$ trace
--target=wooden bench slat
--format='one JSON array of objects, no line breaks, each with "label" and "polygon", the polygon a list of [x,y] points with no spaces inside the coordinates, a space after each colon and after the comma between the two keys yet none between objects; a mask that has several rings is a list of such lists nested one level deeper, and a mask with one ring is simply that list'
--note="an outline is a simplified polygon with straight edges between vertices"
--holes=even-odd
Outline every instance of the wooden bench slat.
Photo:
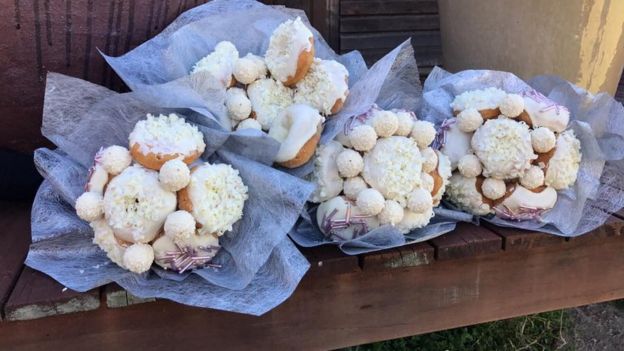
[{"label": "wooden bench slat", "polygon": [[340,26],[341,33],[380,32],[405,31],[440,30],[439,16],[436,14],[426,14],[424,15],[397,15],[393,16],[385,15],[361,16],[341,17]]},{"label": "wooden bench slat", "polygon": [[304,248],[299,248],[303,254],[308,260],[311,266],[307,274],[322,275],[331,275],[349,273],[360,271],[359,261],[357,256],[350,256],[341,252],[337,246],[329,245],[325,245],[323,246]]},{"label": "wooden bench slat", "polygon": [[381,271],[393,268],[400,268],[413,267],[430,264],[434,261],[434,248],[426,242],[411,244],[405,246],[361,255],[362,267],[363,271]]},{"label": "wooden bench slat", "polygon": [[25,266],[4,308],[4,312],[6,320],[26,320],[35,319],[43,317],[97,309],[100,305],[100,300],[99,289],[94,289],[85,293],[79,293],[69,289],[65,288],[49,276]]},{"label": "wooden bench slat", "polygon": [[[438,46],[433,46],[431,47],[420,47],[415,50],[414,55],[419,67],[431,67],[442,64],[442,48]],[[393,49],[390,48],[382,48],[378,49],[363,49],[359,50],[367,63],[374,63],[380,59]]]},{"label": "wooden bench slat", "polygon": [[10,295],[11,290],[14,286],[22,270],[24,260],[27,254],[28,248],[31,241],[30,232],[30,219],[31,205],[24,203],[16,203],[0,202],[0,223],[2,243],[0,246],[0,312]]},{"label": "wooden bench slat", "polygon": [[507,227],[500,227],[484,222],[483,225],[498,234],[503,238],[503,249],[509,251],[524,250],[541,247],[564,244],[566,239],[562,237],[555,235]]},{"label": "wooden bench slat", "polygon": [[477,226],[467,223],[458,223],[456,230],[428,241],[435,247],[435,256],[436,260],[441,260],[456,259],[493,253],[502,250],[502,238],[486,228]]},{"label": "wooden bench slat", "polygon": [[343,51],[386,48],[394,48],[409,38],[412,38],[412,45],[417,51],[419,47],[437,47],[441,46],[441,37],[439,31],[408,31],[404,32],[392,32],[370,33],[346,33],[340,35],[340,49]]},{"label": "wooden bench slat", "polygon": [[413,14],[434,13],[438,12],[437,0],[341,0],[340,6],[341,16],[358,15],[370,15],[393,14]]}]

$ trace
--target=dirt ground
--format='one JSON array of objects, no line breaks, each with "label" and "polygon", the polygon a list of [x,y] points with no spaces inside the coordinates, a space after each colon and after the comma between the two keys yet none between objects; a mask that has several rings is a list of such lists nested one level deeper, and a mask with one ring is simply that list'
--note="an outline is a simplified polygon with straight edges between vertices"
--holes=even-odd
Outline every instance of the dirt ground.
[{"label": "dirt ground", "polygon": [[582,351],[586,350],[597,351],[604,350],[608,351],[615,350],[620,351],[624,350],[624,302],[615,302],[590,305],[569,310],[571,321],[571,327],[568,331],[565,337],[567,343],[571,344],[574,350]]}]

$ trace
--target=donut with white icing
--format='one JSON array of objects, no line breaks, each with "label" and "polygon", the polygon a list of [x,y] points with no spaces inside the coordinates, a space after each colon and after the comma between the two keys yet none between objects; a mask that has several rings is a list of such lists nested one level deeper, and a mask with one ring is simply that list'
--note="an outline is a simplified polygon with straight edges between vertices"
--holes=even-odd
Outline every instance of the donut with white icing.
[{"label": "donut with white icing", "polygon": [[317,211],[316,218],[318,226],[322,233],[327,237],[336,241],[344,241],[353,239],[363,235],[379,226],[379,221],[376,216],[367,215],[357,206],[351,201],[341,196],[339,196],[319,204]]},{"label": "donut with white icing", "polygon": [[104,191],[109,179],[109,175],[105,168],[102,165],[101,159],[101,155],[103,150],[102,150],[96,154],[93,165],[89,170],[89,172],[85,186],[85,191],[90,192],[95,192],[101,194],[103,194]]},{"label": "donut with white icing", "polygon": [[293,86],[302,79],[306,75],[314,60],[314,40],[312,32],[302,23],[300,16],[293,20],[289,20],[281,24],[275,29],[270,38],[269,44],[265,56],[265,62],[269,71],[274,78],[287,86]]},{"label": "donut with white icing", "polygon": [[439,151],[436,151],[437,157],[437,164],[435,169],[427,174],[432,178],[433,184],[432,188],[430,190],[433,202],[433,206],[438,206],[446,190],[446,187],[451,176],[452,172],[450,161],[448,157]]},{"label": "donut with white icing", "polygon": [[456,169],[460,159],[464,156],[471,153],[471,143],[472,133],[465,133],[461,131],[457,123],[452,122],[445,133],[445,141],[440,151],[448,157],[451,165],[452,171]]},{"label": "donut with white icing", "polygon": [[576,181],[582,156],[580,149],[581,147],[580,142],[576,137],[573,130],[568,130],[558,135],[555,148],[546,154],[540,154],[535,163],[539,166],[544,169],[544,183],[548,186],[552,187],[557,190],[563,190],[573,185]]},{"label": "donut with white icing", "polygon": [[152,245],[154,252],[154,262],[165,270],[172,270],[179,273],[198,268],[202,268],[210,264],[210,262],[218,252],[220,248],[218,237],[210,234],[205,235],[194,235],[185,240],[175,242],[170,236],[162,236],[155,241]]},{"label": "donut with white icing", "polygon": [[508,95],[503,90],[493,87],[483,89],[467,91],[457,95],[451,105],[455,115],[457,115],[462,111],[472,108],[476,109],[484,119],[494,118],[498,117],[501,113],[499,106],[503,100]]},{"label": "donut with white icing", "polygon": [[319,146],[316,151],[316,157],[314,163],[314,171],[312,177],[312,181],[316,184],[316,188],[310,200],[315,203],[326,201],[340,194],[343,189],[343,180],[339,173],[336,161],[337,156],[344,150],[343,146],[337,141],[331,141],[326,144]]},{"label": "donut with white icing", "polygon": [[200,228],[199,235],[213,235],[220,236],[232,229],[233,224],[242,218],[244,205],[248,197],[247,187],[243,182],[237,170],[226,164],[211,164],[206,162],[202,164],[192,168],[190,181],[188,186],[178,192],[179,208],[192,214]]},{"label": "donut with white icing", "polygon": [[233,75],[237,82],[246,85],[250,84],[259,79],[266,77],[267,73],[267,68],[263,58],[250,53],[243,57],[238,59],[234,65],[233,71]]},{"label": "donut with white icing", "polygon": [[274,121],[282,111],[293,103],[293,91],[279,82],[271,78],[263,78],[255,81],[247,87],[247,94],[251,102],[252,110],[252,117],[256,119],[261,125],[263,130],[268,131]]},{"label": "donut with white icing", "polygon": [[557,199],[557,193],[555,189],[551,187],[546,187],[534,190],[529,190],[519,184],[512,193],[499,205],[494,208],[498,216],[506,219],[517,220],[529,220],[538,218],[544,212],[551,209],[555,206]]},{"label": "donut with white icing", "polygon": [[486,215],[494,212],[493,211],[489,204],[484,201],[484,198],[477,186],[477,178],[469,178],[465,177],[459,173],[454,173],[450,178],[446,190],[446,195],[449,201],[459,208],[476,215]]},{"label": "donut with white icing", "polygon": [[235,46],[230,41],[223,41],[216,44],[214,51],[201,59],[194,65],[191,71],[191,75],[202,74],[207,74],[215,78],[225,87],[229,87],[234,84],[233,73],[235,63],[238,62],[239,54]]},{"label": "donut with white icing", "polygon": [[160,185],[157,172],[145,168],[139,165],[134,165],[126,169],[110,181],[103,197],[103,207],[104,215],[108,224],[112,229],[116,237],[130,243],[147,243],[151,241],[159,234],[167,216],[176,209],[176,194],[166,190]]},{"label": "donut with white icing", "polygon": [[336,61],[332,60],[323,60],[315,58],[308,72],[296,85],[294,100],[297,103],[305,103],[317,109],[324,115],[330,115],[338,113],[342,108],[349,92],[348,83],[348,71],[343,65]]},{"label": "donut with white icing", "polygon": [[281,114],[274,121],[269,131],[269,135],[282,144],[274,161],[280,165],[287,168],[296,168],[308,162],[313,155],[321,135],[324,119],[316,109],[304,104],[294,104],[283,110]]},{"label": "donut with white icing", "polygon": [[563,132],[569,123],[570,113],[566,107],[558,104],[543,95],[535,90],[529,90],[524,92],[523,91],[524,105],[524,110],[518,118],[534,128],[545,127],[557,133]]},{"label": "donut with white icing", "polygon": [[156,116],[148,114],[146,119],[138,122],[129,136],[130,152],[135,160],[148,169],[159,170],[165,162],[174,159],[180,158],[188,165],[195,161],[204,152],[205,146],[203,135],[196,126],[191,125],[174,113],[167,115],[162,115]]}]

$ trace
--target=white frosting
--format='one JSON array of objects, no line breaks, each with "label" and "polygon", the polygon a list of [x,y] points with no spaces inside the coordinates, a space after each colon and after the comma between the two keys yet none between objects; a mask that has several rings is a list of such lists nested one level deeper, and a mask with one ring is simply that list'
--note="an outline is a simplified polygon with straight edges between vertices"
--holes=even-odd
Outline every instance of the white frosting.
[{"label": "white frosting", "polygon": [[249,129],[263,130],[261,125],[257,120],[250,118],[249,118],[242,121],[237,125],[236,130]]},{"label": "white frosting", "polygon": [[467,91],[455,97],[455,98],[451,105],[454,111],[462,111],[468,108],[474,108],[478,110],[494,109],[498,108],[501,102],[507,95],[503,90],[493,87],[484,89]]},{"label": "white frosting", "polygon": [[420,184],[420,175],[422,168],[422,160],[419,149],[416,143],[413,139],[404,137],[392,136],[392,137],[380,139],[372,150],[364,156],[364,168],[362,174],[366,182],[379,191],[388,199],[395,199],[398,197],[404,197]]},{"label": "white frosting", "polygon": [[154,251],[150,245],[138,243],[130,246],[125,250],[123,257],[123,263],[126,268],[130,271],[137,273],[141,273],[145,272],[149,270],[154,260]]},{"label": "white frosting", "polygon": [[398,124],[397,130],[395,131],[395,135],[400,136],[409,136],[413,128],[413,124],[416,119],[414,112],[403,110],[394,110],[395,114],[397,118]]},{"label": "white frosting", "polygon": [[451,202],[461,209],[476,215],[486,215],[493,212],[489,205],[483,202],[482,194],[476,189],[476,178],[468,178],[463,176],[459,173],[455,173],[449,178],[449,183],[446,188],[446,195]]},{"label": "white frosting", "polygon": [[126,248],[120,244],[116,238],[112,229],[104,219],[100,219],[89,223],[94,232],[93,242],[99,246],[107,255],[110,260],[123,268],[126,268],[123,263],[123,259]]},{"label": "white frosting", "polygon": [[424,172],[421,172],[421,187],[426,190],[430,192],[434,191],[435,183],[434,178],[428,173]]},{"label": "white frosting", "polygon": [[307,105],[301,104],[294,104],[283,110],[281,114],[276,118],[269,131],[269,135],[281,143],[275,162],[284,162],[289,161],[295,158],[302,148],[318,131],[324,121],[324,119],[317,110]]},{"label": "white frosting", "polygon": [[145,154],[170,155],[174,154],[181,155],[188,155],[196,153],[203,153],[205,146],[203,135],[196,126],[189,124],[183,119],[172,113],[173,114],[156,116],[148,114],[147,119],[139,121],[135,126],[129,137],[129,142],[131,146],[138,145],[141,153]]},{"label": "white frosting", "polygon": [[[341,241],[350,240],[357,236],[363,235],[369,231],[378,227],[379,223],[377,216],[367,216],[363,214],[361,209],[357,206],[343,197],[339,196],[320,204],[317,210],[316,220],[321,231],[327,236],[336,241]],[[344,223],[348,216],[349,220],[347,225],[336,226],[332,229],[329,224],[339,222]]]},{"label": "white frosting", "polygon": [[[155,241],[152,246],[154,251],[155,259],[155,263],[164,268],[176,271],[187,270],[200,267],[209,262],[215,256],[219,249],[218,238],[212,235],[194,235],[189,238],[183,240],[176,243],[169,236],[162,236]],[[188,261],[184,262],[184,258],[193,255],[196,259],[190,262]],[[179,256],[178,261],[180,264],[175,265],[173,257]],[[185,255],[183,251],[190,252],[192,255]]]},{"label": "white frosting", "polygon": [[242,84],[247,85],[252,83],[256,80],[266,77],[267,72],[267,68],[264,62],[263,58],[250,53],[249,52],[246,56],[239,59],[236,62],[233,69],[233,74],[236,80]]},{"label": "white frosting", "polygon": [[348,135],[350,143],[353,148],[358,151],[369,151],[374,147],[377,140],[377,135],[373,127],[366,125],[361,125],[354,128]]},{"label": "white frosting", "polygon": [[503,197],[506,193],[506,183],[502,180],[491,178],[487,178],[483,181],[481,189],[484,196],[490,199],[495,200]]},{"label": "white frosting", "polygon": [[528,126],[522,122],[518,122],[507,118],[501,117],[497,119],[491,119],[485,122],[483,126],[474,133],[471,143],[472,148],[483,165],[483,175],[487,177],[492,177],[498,179],[510,179],[519,177],[530,167],[531,161],[538,157],[533,152],[529,130]]},{"label": "white frosting", "polygon": [[522,96],[517,94],[508,94],[501,100],[499,108],[501,113],[502,114],[510,118],[514,118],[520,115],[524,110],[524,100]]},{"label": "white frosting", "polygon": [[173,159],[164,163],[159,172],[159,179],[161,186],[165,189],[169,191],[176,192],[187,186],[190,180],[190,171],[187,165],[180,159]]},{"label": "white frosting", "polygon": [[341,176],[347,178],[356,176],[361,172],[363,168],[363,159],[361,155],[357,152],[350,149],[346,149],[339,154],[336,158],[336,164],[339,172]]},{"label": "white frosting", "polygon": [[520,179],[521,185],[531,190],[543,185],[544,184],[545,176],[543,171],[540,167],[536,166],[531,166]]},{"label": "white frosting", "polygon": [[482,167],[479,158],[476,156],[471,154],[467,154],[460,159],[458,163],[458,168],[462,175],[466,177],[476,177],[482,173]]},{"label": "white frosting", "polygon": [[368,186],[364,180],[364,179],[359,176],[350,178],[344,180],[344,195],[348,198],[355,201],[357,197],[361,191],[368,188]]},{"label": "white frosting", "polygon": [[293,103],[293,91],[279,82],[269,78],[257,80],[248,86],[247,93],[252,105],[252,109],[255,113],[255,118],[262,126],[263,131],[269,130],[274,120],[282,111]]},{"label": "white frosting", "polygon": [[289,20],[279,25],[271,35],[268,48],[265,55],[265,62],[272,76],[283,83],[296,74],[299,55],[304,51],[308,52],[312,50],[312,46],[311,39],[313,39],[313,34],[303,23],[299,16],[294,20]]},{"label": "white frosting", "polygon": [[296,85],[294,100],[297,103],[305,103],[317,109],[323,114],[330,115],[332,108],[337,100],[345,101],[349,92],[347,83],[348,77],[348,71],[343,65],[333,60],[327,60],[315,59],[307,74]]},{"label": "white frosting", "polygon": [[139,243],[146,243],[152,241],[160,231],[168,214],[176,209],[177,201],[175,193],[163,189],[158,180],[158,173],[144,168],[137,164],[126,169],[120,174],[111,180],[104,195],[103,201],[105,218],[114,231],[116,236],[128,242]]},{"label": "white frosting", "polygon": [[343,180],[340,175],[336,163],[336,158],[343,150],[342,145],[335,141],[331,141],[326,144],[319,146],[316,151],[316,158],[314,162],[313,182],[316,186],[315,192],[312,194],[311,201],[317,203],[328,200],[340,194],[343,188]]},{"label": "white frosting", "polygon": [[548,152],[554,148],[556,143],[556,137],[554,133],[549,129],[545,127],[539,127],[532,130],[531,133],[531,138],[532,146],[535,151],[539,153],[544,153]]},{"label": "white frosting", "polygon": [[394,135],[398,128],[398,119],[395,113],[391,111],[379,110],[373,110],[370,118],[368,122],[374,129],[378,137],[388,137]]},{"label": "white frosting", "polygon": [[538,193],[533,192],[523,187],[518,185],[510,196],[504,200],[500,206],[505,207],[510,212],[515,215],[521,214],[522,211],[526,209],[539,210],[546,210],[554,208],[557,198],[557,194],[556,190],[550,187],[545,188],[544,190]]},{"label": "white frosting", "polygon": [[429,191],[422,188],[417,188],[410,192],[407,196],[406,201],[407,199],[407,206],[411,212],[412,211],[416,213],[423,213],[429,210],[432,206],[432,197]]},{"label": "white frosting", "polygon": [[423,160],[422,170],[427,173],[432,172],[436,167],[438,163],[438,157],[436,151],[431,148],[432,147],[428,147],[420,150]]},{"label": "white frosting", "polygon": [[239,121],[243,120],[249,117],[251,113],[251,102],[247,96],[244,90],[240,88],[228,88],[226,96],[226,108],[227,108],[229,117],[234,120]]},{"label": "white frosting", "polygon": [[445,193],[446,187],[451,176],[452,172],[450,161],[448,157],[440,152],[441,151],[436,151],[438,158],[438,164],[437,169],[438,175],[442,178],[443,182],[441,186],[436,194],[432,194],[433,198],[433,205],[438,206],[442,198]]},{"label": "white frosting", "polygon": [[127,148],[120,146],[116,145],[112,145],[102,150],[96,157],[99,158],[99,161],[102,166],[108,173],[112,175],[116,175],[122,172],[125,168],[129,167],[132,161],[131,155]]},{"label": "white frosting", "polygon": [[477,109],[473,108],[469,108],[460,112],[457,116],[457,125],[460,130],[466,133],[471,133],[478,129],[483,123],[483,119],[481,115]]},{"label": "white frosting", "polygon": [[102,217],[103,213],[103,198],[100,193],[92,192],[85,192],[77,198],[75,205],[76,211],[78,217],[88,222],[96,220]]},{"label": "white frosting", "polygon": [[429,223],[431,219],[434,215],[433,208],[430,208],[429,210],[422,213],[416,213],[407,209],[404,210],[404,214],[403,219],[395,226],[402,234],[406,234],[415,229],[424,227]]},{"label": "white frosting", "polygon": [[557,190],[565,189],[571,186],[575,183],[578,173],[581,160],[580,142],[575,136],[573,130],[568,130],[558,135],[554,154],[548,163],[548,167],[545,176],[545,184]]},{"label": "white frosting", "polygon": [[223,41],[216,44],[214,51],[201,59],[194,65],[191,71],[191,74],[204,73],[211,75],[219,81],[223,86],[227,87],[231,85],[232,81],[232,76],[235,64],[239,58],[239,54],[235,46],[231,42]]},{"label": "white frosting", "polygon": [[100,163],[96,161],[96,162],[90,170],[90,175],[86,185],[86,190],[90,192],[95,192],[101,194],[103,193],[109,178],[108,173]]},{"label": "white frosting", "polygon": [[524,108],[528,114],[531,120],[533,128],[542,127],[546,127],[555,132],[560,133],[564,131],[568,124],[570,116],[569,110],[565,107],[557,104],[538,92],[533,90],[524,93]]},{"label": "white frosting", "polygon": [[441,149],[442,153],[448,156],[449,160],[450,160],[452,169],[455,170],[460,159],[465,155],[470,153],[472,134],[468,134],[461,131],[456,123],[452,123],[446,133],[446,141],[444,145]]},{"label": "white frosting", "polygon": [[244,204],[248,197],[247,188],[239,175],[238,171],[226,164],[211,164],[207,162],[194,168],[191,174],[191,180],[187,188],[189,197],[193,207],[192,213],[194,217],[202,226],[199,234],[212,234],[221,235],[232,229],[232,225],[242,218]]},{"label": "white frosting", "polygon": [[356,203],[358,208],[362,211],[363,214],[372,216],[376,215],[380,213],[384,207],[385,200],[382,194],[375,189],[369,188],[360,191],[357,197]]},{"label": "white frosting", "polygon": [[414,121],[413,128],[410,136],[415,140],[419,148],[426,148],[432,143],[436,136],[436,131],[433,123],[426,121]]},{"label": "white frosting", "polygon": [[194,218],[191,213],[182,210],[178,210],[168,215],[164,224],[164,233],[174,241],[179,240],[187,239],[194,235],[196,231],[196,222]]},{"label": "white frosting", "polygon": [[403,218],[404,214],[404,210],[402,206],[397,202],[393,200],[386,200],[384,204],[384,208],[378,215],[379,222],[383,225],[388,224],[393,225],[393,226],[401,222]]}]

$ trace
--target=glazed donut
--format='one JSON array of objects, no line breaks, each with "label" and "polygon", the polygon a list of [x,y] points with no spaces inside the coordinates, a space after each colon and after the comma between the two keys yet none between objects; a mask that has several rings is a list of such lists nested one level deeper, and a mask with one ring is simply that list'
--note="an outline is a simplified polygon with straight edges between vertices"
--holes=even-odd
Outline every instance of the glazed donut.
[{"label": "glazed donut", "polygon": [[568,130],[558,135],[555,149],[546,154],[546,159],[542,158],[543,163],[539,164],[544,170],[544,182],[547,186],[552,187],[557,190],[565,189],[573,185],[576,181],[582,156],[580,149],[581,148],[580,141],[576,138],[573,130]]},{"label": "glazed donut", "polygon": [[531,90],[523,92],[524,104],[524,111],[520,114],[519,119],[523,121],[533,128],[545,127],[557,133],[563,132],[567,126],[570,118],[570,113],[567,108],[554,102],[535,90]]},{"label": "glazed donut", "polygon": [[267,67],[262,58],[253,54],[249,53],[244,57],[239,58],[234,65],[233,74],[236,81],[242,84],[246,85],[250,84],[259,79],[266,77],[267,73]]},{"label": "glazed donut", "polygon": [[217,79],[223,86],[228,87],[232,86],[234,84],[233,75],[234,65],[238,60],[239,54],[235,46],[230,41],[223,41],[216,44],[214,51],[201,59],[194,65],[190,74],[206,73]]},{"label": "glazed donut", "polygon": [[152,245],[154,252],[154,262],[165,270],[172,270],[181,273],[192,269],[201,268],[209,264],[220,248],[217,236],[209,234],[207,235],[194,235],[185,240],[176,243],[171,237],[166,236],[162,236],[155,241]]},{"label": "glazed donut", "polygon": [[269,135],[281,143],[275,162],[280,165],[287,168],[296,168],[306,163],[313,155],[321,135],[324,119],[316,109],[304,104],[294,104],[283,110],[273,123],[269,131]]},{"label": "glazed donut", "polygon": [[318,226],[323,234],[330,239],[337,241],[342,241],[354,239],[365,234],[369,231],[378,227],[379,222],[376,216],[372,216],[364,215],[361,209],[350,201],[343,197],[339,196],[320,204],[317,210],[316,218]]},{"label": "glazed donut", "polygon": [[293,20],[289,20],[279,25],[271,35],[268,47],[265,56],[265,62],[269,71],[274,78],[287,86],[292,86],[298,82],[305,76],[313,62],[314,58],[314,40],[312,32],[302,23],[300,16]]},{"label": "glazed donut", "polygon": [[414,139],[396,136],[387,138],[379,139],[371,151],[365,154],[362,175],[365,181],[380,192],[387,199],[395,199],[399,197],[404,197],[420,184],[420,175],[422,167],[422,158],[418,147]]},{"label": "glazed donut", "polygon": [[294,100],[297,103],[305,103],[319,110],[322,114],[327,115],[335,114],[340,111],[346,99],[349,92],[348,85],[348,71],[343,65],[333,60],[328,60],[314,59],[314,60],[308,72],[296,85]]},{"label": "glazed donut", "polygon": [[95,155],[94,162],[88,173],[87,182],[85,185],[85,191],[89,192],[93,192],[103,194],[104,191],[109,179],[109,175],[105,168],[102,166],[101,159],[102,150]]},{"label": "glazed donut", "polygon": [[507,93],[500,89],[493,87],[484,89],[467,91],[456,96],[451,105],[455,115],[457,116],[460,112],[470,108],[476,109],[484,119],[495,118],[501,114],[499,107],[504,98],[507,96]]},{"label": "glazed donut", "polygon": [[196,126],[191,125],[175,114],[154,116],[148,113],[147,119],[139,121],[135,126],[129,137],[130,151],[134,159],[144,167],[155,170],[159,170],[163,164],[169,160],[181,157],[186,164],[190,164],[198,158],[204,152],[205,146],[203,135]]},{"label": "glazed donut", "polygon": [[487,120],[482,127],[475,132],[472,138],[471,143],[472,148],[482,164],[484,176],[503,180],[517,178],[521,176],[530,166],[532,161],[538,157],[533,152],[530,133],[528,126],[524,123],[519,123],[514,120],[503,117],[500,118]]},{"label": "glazed donut", "polygon": [[450,178],[446,190],[446,195],[449,201],[461,209],[476,215],[486,215],[494,212],[493,211],[489,204],[485,201],[483,196],[477,186],[477,178],[472,177],[472,178],[465,177],[459,173],[454,173]]},{"label": "glazed donut", "polygon": [[137,164],[126,169],[110,181],[103,198],[103,207],[104,215],[108,224],[119,239],[132,243],[147,243],[153,240],[159,233],[168,214],[176,210],[176,194],[162,188],[159,182],[157,172],[142,167]]},{"label": "glazed donut", "polygon": [[446,190],[446,187],[451,176],[452,172],[450,161],[448,157],[439,151],[436,150],[437,158],[438,161],[437,166],[434,170],[428,173],[432,178],[433,182],[433,186],[431,191],[431,195],[433,200],[433,206],[438,206]]},{"label": "glazed donut", "polygon": [[319,146],[316,151],[316,158],[314,162],[314,171],[312,177],[312,181],[316,184],[316,188],[310,200],[315,203],[326,201],[340,194],[343,189],[343,180],[340,175],[337,167],[336,160],[337,155],[341,153],[344,149],[342,145],[335,141],[331,141],[326,144]]},{"label": "glazed donut", "polygon": [[247,87],[247,93],[251,102],[252,110],[252,115],[262,126],[263,130],[268,131],[274,120],[282,111],[293,103],[293,91],[279,82],[271,78],[258,79]]},{"label": "glazed donut", "polygon": [[247,188],[239,175],[238,171],[226,164],[211,164],[207,162],[193,168],[191,172],[191,179],[188,186],[178,192],[179,208],[191,213],[201,227],[199,235],[207,235],[212,234],[220,236],[232,229],[232,225],[242,218],[244,205],[248,197]]},{"label": "glazed donut", "polygon": [[499,205],[495,207],[496,213],[501,217],[506,219],[519,220],[533,219],[545,211],[553,208],[557,200],[557,193],[555,189],[551,187],[544,187],[531,191],[522,186],[518,185],[512,193]]},{"label": "glazed donut", "polygon": [[449,128],[445,133],[445,142],[440,151],[448,157],[451,165],[452,171],[456,169],[460,159],[464,156],[471,153],[471,140],[472,134],[462,132],[459,128],[458,123],[452,123]]}]

